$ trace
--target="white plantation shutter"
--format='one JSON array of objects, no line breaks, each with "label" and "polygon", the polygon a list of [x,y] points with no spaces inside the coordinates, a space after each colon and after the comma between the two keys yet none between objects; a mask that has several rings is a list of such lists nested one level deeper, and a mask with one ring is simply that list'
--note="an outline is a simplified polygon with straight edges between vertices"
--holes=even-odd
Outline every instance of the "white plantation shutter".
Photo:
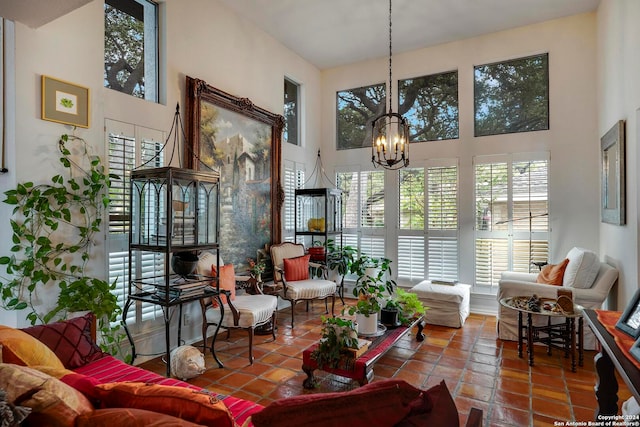
[{"label": "white plantation shutter", "polygon": [[356,248],[359,252],[375,257],[385,257],[384,218],[384,171],[349,171],[347,172],[340,172],[336,174],[337,187],[343,192],[342,214],[343,232],[343,245],[348,245]]},{"label": "white plantation shutter", "polygon": [[490,292],[495,292],[502,272],[508,270],[523,272],[534,272],[538,270],[530,261],[547,261],[549,252],[548,189],[548,159],[538,156],[519,154],[517,161],[508,156],[502,156],[505,160],[493,159],[485,163],[475,158],[475,191],[476,209],[475,268],[476,274],[475,285]]},{"label": "white plantation shutter", "polygon": [[[110,191],[111,202],[109,208],[108,261],[110,282],[116,281],[116,294],[121,307],[125,305],[128,294],[129,268],[128,235],[129,231],[130,183],[130,173],[136,165],[144,164],[144,167],[158,167],[164,164],[162,149],[162,132],[113,121],[105,120],[109,151],[109,172],[120,178],[112,180]],[[135,257],[131,262],[132,272],[136,277],[149,278],[164,272],[164,254],[136,251]],[[127,314],[127,323],[131,325],[163,316],[159,306],[149,303],[135,302],[130,308]]]},{"label": "white plantation shutter", "polygon": [[[399,171],[399,215],[398,258],[398,276],[413,283],[426,279],[458,280],[458,168],[449,161],[440,160],[427,167],[425,176],[425,168],[407,168]],[[446,165],[434,165],[441,162]]]},{"label": "white plantation shutter", "polygon": [[[304,188],[305,174],[304,165],[295,162],[285,161],[284,168],[284,184],[285,200],[283,208],[284,212],[284,228],[283,241],[293,242],[295,238],[295,229],[294,225],[295,219],[295,190],[297,189]],[[302,224],[298,224],[298,229],[303,229]],[[299,216],[299,221],[302,221],[303,216]]]}]

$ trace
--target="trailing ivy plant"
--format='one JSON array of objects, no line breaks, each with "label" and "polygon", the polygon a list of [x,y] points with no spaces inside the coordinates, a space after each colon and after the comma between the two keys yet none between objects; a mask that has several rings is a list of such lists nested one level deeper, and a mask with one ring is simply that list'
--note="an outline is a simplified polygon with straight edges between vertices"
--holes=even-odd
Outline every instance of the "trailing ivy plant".
[{"label": "trailing ivy plant", "polygon": [[[108,190],[112,176],[108,175],[99,157],[89,154],[86,141],[79,137],[65,134],[59,138],[58,147],[61,154],[59,161],[67,173],[53,176],[50,184],[19,183],[15,189],[5,192],[5,203],[14,206],[13,216],[10,220],[12,235],[11,255],[0,257],[0,265],[4,265],[11,278],[0,282],[1,302],[5,309],[28,310],[26,317],[31,324],[44,323],[66,317],[69,312],[88,310],[95,313],[102,339],[101,348],[113,354],[117,354],[124,336],[119,325],[111,326],[121,312],[114,290],[117,282],[110,283],[85,274],[94,240],[101,229],[103,214],[109,203]],[[55,307],[45,315],[37,311],[35,296],[39,289],[52,287],[57,286],[60,291]],[[74,145],[74,155],[68,147],[73,141]]]}]

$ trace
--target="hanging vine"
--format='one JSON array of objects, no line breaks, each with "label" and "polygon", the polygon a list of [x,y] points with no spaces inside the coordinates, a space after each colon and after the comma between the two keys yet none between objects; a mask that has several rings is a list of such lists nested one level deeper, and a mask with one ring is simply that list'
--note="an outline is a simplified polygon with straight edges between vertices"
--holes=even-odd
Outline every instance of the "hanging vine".
[{"label": "hanging vine", "polygon": [[[14,189],[5,192],[5,203],[15,206],[11,220],[12,237],[11,255],[0,257],[0,262],[12,278],[0,283],[3,308],[19,310],[28,309],[27,318],[32,324],[39,322],[46,323],[60,317],[65,318],[68,312],[90,310],[97,316],[99,328],[106,342],[103,347],[119,342],[119,326],[110,327],[121,311],[113,291],[117,285],[85,274],[96,236],[101,230],[103,214],[109,203],[108,192],[111,177],[106,172],[100,158],[89,154],[87,143],[80,137],[65,134],[60,137],[57,145],[61,155],[59,160],[66,172],[66,176],[59,174],[52,177],[50,184],[21,183]],[[45,314],[38,313],[36,305],[37,290],[53,285],[59,287],[60,292],[55,307]],[[73,155],[68,147],[72,142],[77,145]]]}]

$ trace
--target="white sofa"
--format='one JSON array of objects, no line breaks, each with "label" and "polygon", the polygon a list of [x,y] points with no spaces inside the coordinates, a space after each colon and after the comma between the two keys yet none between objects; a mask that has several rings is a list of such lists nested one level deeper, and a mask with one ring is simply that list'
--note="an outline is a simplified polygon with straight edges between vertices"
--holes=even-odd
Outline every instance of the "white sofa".
[{"label": "white sofa", "polygon": [[[574,248],[566,255],[569,260],[564,274],[562,287],[571,289],[575,303],[591,309],[597,309],[601,307],[618,277],[618,270],[600,260],[594,252],[581,248]],[[499,284],[498,301],[503,298],[518,296],[529,296],[534,294],[542,298],[557,298],[557,291],[559,286],[536,283],[537,273],[503,272]],[[518,322],[518,316],[517,311],[499,305],[497,326],[499,338],[505,340],[517,340],[518,336],[517,326]],[[595,338],[589,328],[584,326],[585,334],[584,345],[585,349],[595,349]],[[540,325],[544,324],[548,318],[541,316],[535,316],[534,323]]]}]

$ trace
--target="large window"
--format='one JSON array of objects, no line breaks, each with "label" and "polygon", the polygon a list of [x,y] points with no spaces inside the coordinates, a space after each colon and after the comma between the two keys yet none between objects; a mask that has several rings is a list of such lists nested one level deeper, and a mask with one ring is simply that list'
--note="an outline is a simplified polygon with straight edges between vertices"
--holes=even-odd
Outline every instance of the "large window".
[{"label": "large window", "polygon": [[364,253],[374,257],[385,257],[385,241],[384,234],[385,230],[384,219],[385,200],[384,185],[384,171],[350,171],[348,172],[338,172],[337,177],[337,187],[343,191],[342,213],[343,233],[343,244],[352,246],[358,249],[360,253]]},{"label": "large window", "polygon": [[371,125],[374,118],[386,112],[386,93],[384,84],[380,84],[337,92],[337,150],[356,148],[371,147]]},{"label": "large window", "polygon": [[144,99],[158,102],[158,19],[157,6],[154,2],[146,0],[105,0],[104,8],[105,12],[104,86],[109,88]]},{"label": "large window", "polygon": [[431,141],[458,138],[458,71],[443,73],[398,81],[399,97],[399,112],[408,120],[410,127],[410,142]]},{"label": "large window", "polygon": [[532,263],[547,261],[549,252],[548,159],[544,156],[523,156],[519,158],[515,156],[502,159],[488,159],[476,158],[474,162],[475,186],[475,222],[476,226],[475,247],[475,282],[477,290],[495,292],[502,272],[506,270],[525,272],[533,272],[538,270]]},{"label": "large window", "polygon": [[300,86],[296,83],[286,78],[284,80],[284,119],[283,140],[294,145],[300,145],[300,109],[299,105],[300,93]]},{"label": "large window", "polygon": [[474,70],[474,76],[475,136],[480,136],[542,130],[549,129],[549,79],[548,54],[542,54],[508,61],[478,66]]},{"label": "large window", "polygon": [[425,168],[407,168],[399,171],[399,204],[398,265],[398,277],[415,283],[427,278],[433,280],[458,280],[458,171],[457,165],[446,162],[439,165],[429,165]]},{"label": "large window", "polygon": [[[112,179],[109,194],[111,201],[109,208],[108,261],[110,282],[117,281],[116,292],[120,306],[123,307],[127,299],[129,272],[129,241],[130,173],[136,167],[155,167],[164,166],[163,154],[161,150],[163,145],[163,132],[109,120],[105,120],[109,156],[109,173],[116,175],[119,179]],[[134,277],[151,278],[164,268],[164,254],[136,251],[131,262]],[[129,325],[138,325],[143,321],[151,320],[163,316],[158,305],[140,302],[136,302],[127,313],[127,321]]]}]

